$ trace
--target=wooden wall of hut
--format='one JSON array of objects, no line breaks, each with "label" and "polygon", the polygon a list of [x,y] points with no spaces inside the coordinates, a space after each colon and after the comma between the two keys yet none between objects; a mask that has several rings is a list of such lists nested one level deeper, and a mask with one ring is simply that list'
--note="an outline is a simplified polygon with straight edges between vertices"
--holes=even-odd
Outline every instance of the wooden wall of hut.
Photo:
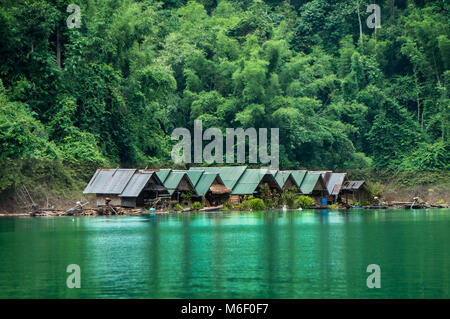
[{"label": "wooden wall of hut", "polygon": [[117,195],[105,194],[97,194],[96,197],[96,202],[97,206],[105,206],[106,204],[106,198],[109,198],[111,201],[108,203],[112,206],[121,206],[122,204],[122,198]]}]

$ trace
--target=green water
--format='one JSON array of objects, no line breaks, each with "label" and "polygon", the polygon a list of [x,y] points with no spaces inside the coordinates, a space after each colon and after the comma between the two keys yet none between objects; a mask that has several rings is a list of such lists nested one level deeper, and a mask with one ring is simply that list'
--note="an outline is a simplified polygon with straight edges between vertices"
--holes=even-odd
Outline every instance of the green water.
[{"label": "green water", "polygon": [[[449,298],[450,240],[450,210],[348,211],[344,212],[237,212],[159,215],[152,217],[112,217],[0,218],[0,298]],[[81,268],[81,289],[69,289],[66,285],[67,274],[66,267],[70,264],[78,264]],[[370,274],[365,271],[369,264],[378,264],[381,269],[381,289],[369,289],[365,282]]]}]

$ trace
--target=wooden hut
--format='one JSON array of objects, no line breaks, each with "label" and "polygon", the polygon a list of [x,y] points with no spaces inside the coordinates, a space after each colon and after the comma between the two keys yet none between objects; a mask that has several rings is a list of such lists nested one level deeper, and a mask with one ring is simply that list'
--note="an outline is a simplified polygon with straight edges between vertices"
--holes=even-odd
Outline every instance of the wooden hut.
[{"label": "wooden hut", "polygon": [[153,170],[137,170],[134,174],[125,188],[119,196],[122,200],[122,206],[131,208],[138,207],[151,206],[162,197],[166,197],[169,193],[159,178]]},{"label": "wooden hut", "polygon": [[305,176],[306,176],[307,172],[306,170],[288,170],[284,172],[290,172],[292,176],[295,181],[295,182],[299,187],[299,189],[301,185]]},{"label": "wooden hut", "polygon": [[115,206],[130,207],[142,206],[147,202],[155,199],[162,195],[167,194],[167,190],[163,185],[160,179],[156,175],[154,171],[144,170],[140,171],[135,169],[98,169],[91,179],[87,186],[83,192],[85,194],[96,194],[96,206],[105,206],[109,200],[109,205]]},{"label": "wooden hut", "polygon": [[325,170],[323,171],[308,171],[308,173],[315,174],[320,174],[322,176],[323,180],[325,183],[326,186],[330,178],[332,173],[334,173],[330,170]]},{"label": "wooden hut", "polygon": [[272,192],[276,191],[281,193],[281,188],[275,178],[270,171],[262,169],[246,169],[235,185],[232,191],[231,195],[238,196],[239,200],[242,200],[245,195],[251,195],[260,196],[260,187],[265,184],[267,184]]},{"label": "wooden hut", "polygon": [[[228,167],[191,167],[188,171],[193,171],[197,170],[203,171],[207,173],[218,173],[226,188],[233,190],[239,180],[246,170],[248,166],[230,166]],[[232,193],[229,197],[230,201],[235,204],[238,204],[240,200],[240,196]]]},{"label": "wooden hut", "polygon": [[345,173],[331,173],[329,176],[327,183],[327,189],[328,193],[327,200],[330,203],[334,203],[338,201],[338,198],[341,191],[343,185],[348,182],[347,174]]},{"label": "wooden hut", "polygon": [[175,170],[171,170],[167,173],[164,169],[161,173],[161,170],[159,174],[161,177],[165,177],[163,184],[167,189],[172,200],[175,200],[179,202],[183,201],[183,194],[189,194],[194,197],[198,195],[192,182],[186,172],[187,171]]},{"label": "wooden hut", "polygon": [[342,185],[342,190],[340,196],[342,201],[349,205],[352,205],[356,203],[362,204],[363,203],[367,203],[371,202],[369,191],[367,189],[365,181],[348,181]]},{"label": "wooden hut", "polygon": [[311,172],[308,171],[305,176],[300,187],[300,190],[302,194],[311,196],[316,202],[316,203],[320,204],[322,198],[328,196],[328,191],[324,180],[321,173]]},{"label": "wooden hut", "polygon": [[220,202],[227,199],[232,190],[230,188],[226,187],[222,179],[218,173],[210,173],[203,170],[191,170],[186,172],[193,183],[196,190],[197,194],[202,200],[206,200],[208,206],[215,205],[219,205]]},{"label": "wooden hut", "polygon": [[284,171],[274,170],[276,171],[271,171],[272,175],[274,175],[275,179],[278,183],[282,191],[292,188],[296,189],[297,194],[298,193],[300,192],[300,188],[301,182],[299,185],[290,171]]}]

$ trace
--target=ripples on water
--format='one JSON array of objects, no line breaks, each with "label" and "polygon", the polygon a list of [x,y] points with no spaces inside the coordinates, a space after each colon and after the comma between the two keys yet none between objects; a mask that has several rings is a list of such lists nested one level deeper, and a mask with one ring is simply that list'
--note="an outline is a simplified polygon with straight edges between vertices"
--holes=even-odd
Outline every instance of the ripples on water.
[{"label": "ripples on water", "polygon": [[[308,212],[287,211],[200,213],[159,215],[152,217],[0,218],[0,298],[449,298],[449,271],[450,267],[449,244],[450,210],[426,210],[364,211],[340,212],[314,211]],[[67,289],[66,284],[66,266],[77,263],[81,268],[81,289]],[[366,285],[367,274],[366,267],[370,264],[378,264],[381,268],[381,289],[368,289]]]}]

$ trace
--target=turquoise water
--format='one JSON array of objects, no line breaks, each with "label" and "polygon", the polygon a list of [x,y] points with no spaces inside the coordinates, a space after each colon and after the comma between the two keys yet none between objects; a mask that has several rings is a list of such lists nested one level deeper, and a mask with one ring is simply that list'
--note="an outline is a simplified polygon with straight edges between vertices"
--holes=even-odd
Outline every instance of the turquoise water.
[{"label": "turquoise water", "polygon": [[[450,240],[450,210],[396,210],[331,212],[321,211],[302,212],[288,211],[198,213],[159,215],[152,217],[106,217],[0,218],[0,298],[449,298]],[[81,269],[81,289],[69,289],[66,285],[67,274],[66,267],[70,264],[78,264]],[[366,280],[369,275],[366,271],[368,264],[378,264],[381,269],[381,289],[367,289]]]}]

